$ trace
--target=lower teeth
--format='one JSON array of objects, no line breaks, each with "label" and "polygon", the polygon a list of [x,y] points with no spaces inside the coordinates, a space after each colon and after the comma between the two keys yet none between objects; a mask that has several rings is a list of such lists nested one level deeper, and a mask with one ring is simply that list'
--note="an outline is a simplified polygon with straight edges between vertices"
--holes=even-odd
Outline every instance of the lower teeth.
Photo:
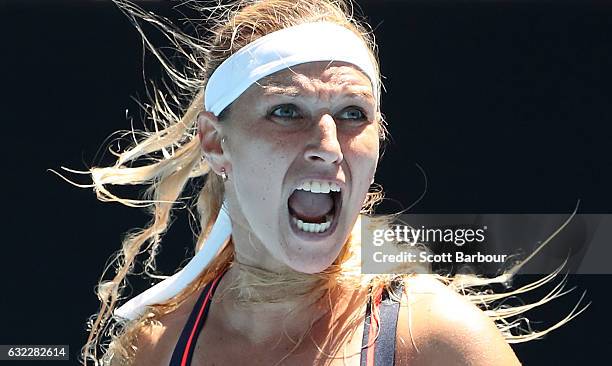
[{"label": "lower teeth", "polygon": [[300,230],[307,232],[311,232],[318,233],[326,231],[331,225],[333,217],[334,216],[329,214],[325,216],[326,221],[323,223],[311,223],[305,222],[293,216],[290,217]]}]

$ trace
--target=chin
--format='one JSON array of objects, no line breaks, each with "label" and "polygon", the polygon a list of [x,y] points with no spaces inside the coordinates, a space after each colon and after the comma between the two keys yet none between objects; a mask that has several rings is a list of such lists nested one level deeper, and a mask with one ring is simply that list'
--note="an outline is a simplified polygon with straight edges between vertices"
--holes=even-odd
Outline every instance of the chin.
[{"label": "chin", "polygon": [[285,264],[292,269],[298,272],[312,274],[323,272],[331,266],[337,258],[349,235],[345,235],[344,240],[335,240],[327,242],[318,242],[314,244],[311,242],[299,240],[299,241],[292,240],[288,241],[288,247],[285,252],[284,259]]}]

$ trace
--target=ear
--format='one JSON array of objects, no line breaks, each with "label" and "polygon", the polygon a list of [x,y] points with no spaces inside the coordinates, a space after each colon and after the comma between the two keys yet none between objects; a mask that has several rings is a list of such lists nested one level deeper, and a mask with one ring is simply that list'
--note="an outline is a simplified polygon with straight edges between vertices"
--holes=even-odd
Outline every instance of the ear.
[{"label": "ear", "polygon": [[198,133],[203,153],[213,171],[220,175],[223,167],[227,173],[231,170],[227,154],[223,149],[222,142],[223,136],[218,118],[213,114],[207,111],[201,111],[198,115],[197,119],[198,125]]}]

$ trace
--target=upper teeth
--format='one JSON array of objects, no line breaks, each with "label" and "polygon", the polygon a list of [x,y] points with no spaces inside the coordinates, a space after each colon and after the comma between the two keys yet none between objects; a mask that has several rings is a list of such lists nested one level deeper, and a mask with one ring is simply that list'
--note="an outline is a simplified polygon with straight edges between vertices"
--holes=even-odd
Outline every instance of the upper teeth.
[{"label": "upper teeth", "polygon": [[322,181],[317,180],[307,181],[295,189],[309,191],[313,193],[323,193],[327,194],[331,191],[336,192],[340,192],[340,187],[337,183],[333,182]]}]

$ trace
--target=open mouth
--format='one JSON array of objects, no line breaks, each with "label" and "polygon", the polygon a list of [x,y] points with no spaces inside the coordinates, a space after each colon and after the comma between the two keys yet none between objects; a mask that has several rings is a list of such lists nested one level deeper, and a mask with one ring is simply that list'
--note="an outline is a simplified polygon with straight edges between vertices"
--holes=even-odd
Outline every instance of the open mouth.
[{"label": "open mouth", "polygon": [[340,187],[336,183],[313,180],[303,183],[300,187],[296,188],[288,200],[288,208],[291,225],[296,232],[309,237],[313,236],[318,237],[326,236],[332,233],[337,225],[338,218],[342,203]]}]

